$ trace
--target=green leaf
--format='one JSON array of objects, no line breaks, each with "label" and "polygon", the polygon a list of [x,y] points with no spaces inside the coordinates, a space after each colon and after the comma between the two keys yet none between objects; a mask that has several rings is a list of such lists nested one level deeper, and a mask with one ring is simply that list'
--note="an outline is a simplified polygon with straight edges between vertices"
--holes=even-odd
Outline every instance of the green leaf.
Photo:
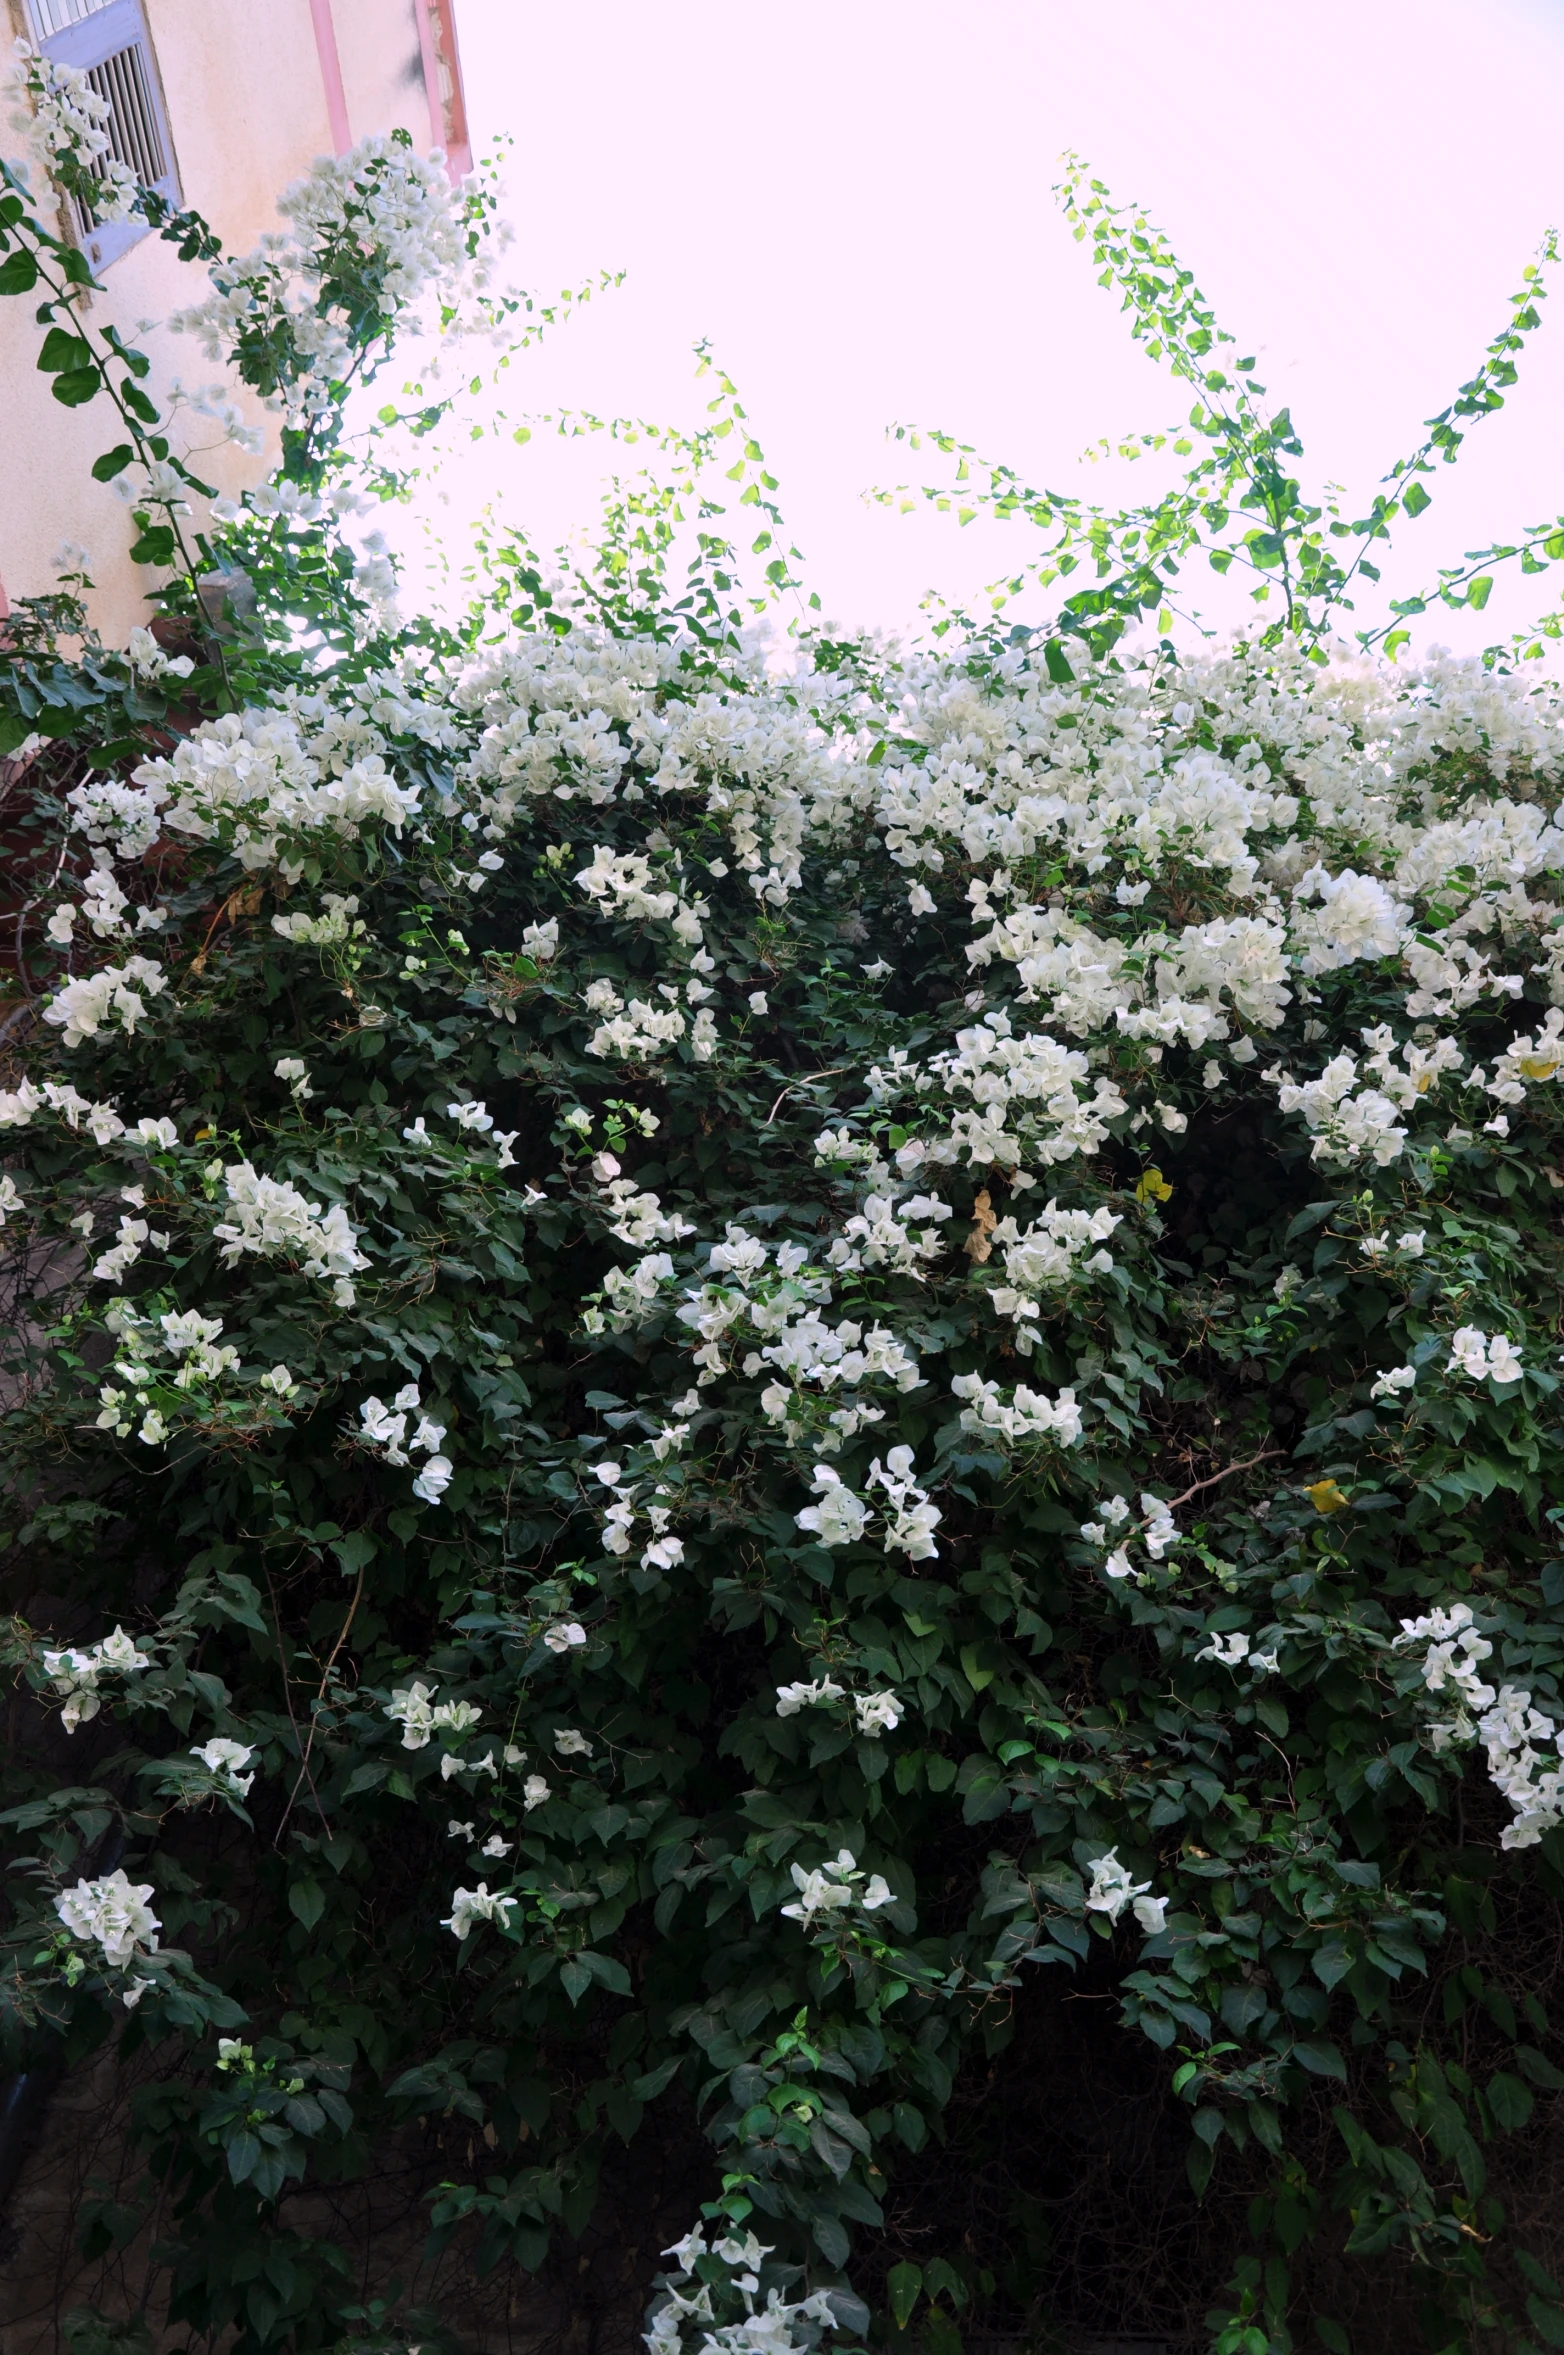
[{"label": "green leaf", "polygon": [[36,364],[39,372],[56,373],[78,370],[91,365],[93,357],[90,344],[83,338],[58,325],[53,325],[45,336]]},{"label": "green leaf", "polygon": [[915,2263],[904,2261],[890,2268],[886,2278],[886,2287],[892,2315],[898,2330],[906,2330],[923,2288],[923,2269]]},{"label": "green leaf", "polygon": [[31,291],[37,283],[39,275],[36,260],[31,251],[24,247],[18,247],[0,266],[0,296],[21,295]]},{"label": "green leaf", "polygon": [[319,1884],[312,1879],[303,1878],[291,1881],[288,1891],[289,1908],[307,1931],[312,1930],[320,1919],[324,1909],[324,1894]]},{"label": "green leaf", "polygon": [[1294,2044],[1291,2056],[1312,2073],[1333,2078],[1345,2082],[1346,2072],[1342,2057],[1334,2044],[1316,2040],[1311,2040]]},{"label": "green leaf", "polygon": [[1487,2100],[1500,2127],[1507,2132],[1517,2132],[1528,2123],[1535,2106],[1534,2096],[1518,2077],[1501,2071],[1491,2078],[1486,2088]]},{"label": "green leaf", "polygon": [[1401,502],[1405,513],[1412,518],[1416,518],[1432,504],[1431,494],[1415,479],[1408,483],[1402,494]]},{"label": "green leaf", "polygon": [[93,399],[101,388],[101,379],[95,366],[85,366],[81,368],[64,371],[55,377],[51,387],[53,397],[63,405],[74,407],[83,405]]},{"label": "green leaf", "polygon": [[133,461],[136,452],[130,443],[121,443],[99,457],[94,463],[91,470],[94,479],[101,481],[111,480]]}]

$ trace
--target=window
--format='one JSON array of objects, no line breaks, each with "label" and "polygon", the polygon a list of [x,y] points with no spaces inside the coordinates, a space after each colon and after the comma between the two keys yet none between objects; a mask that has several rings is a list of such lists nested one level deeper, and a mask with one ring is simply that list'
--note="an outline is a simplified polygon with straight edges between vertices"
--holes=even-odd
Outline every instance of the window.
[{"label": "window", "polygon": [[[156,64],[140,0],[26,0],[34,37],[44,55],[85,72],[89,84],[110,109],[104,128],[110,141],[110,156],[129,167],[141,182],[177,204],[180,192]],[[107,266],[148,232],[143,221],[99,223],[89,207],[72,202],[71,210],[82,249],[94,270]]]}]

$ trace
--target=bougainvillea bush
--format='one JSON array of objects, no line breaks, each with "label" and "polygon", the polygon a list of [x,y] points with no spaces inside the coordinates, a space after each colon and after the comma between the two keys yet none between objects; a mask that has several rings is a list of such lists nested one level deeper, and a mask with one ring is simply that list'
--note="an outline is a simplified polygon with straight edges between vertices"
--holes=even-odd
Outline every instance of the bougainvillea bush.
[{"label": "bougainvillea bush", "polygon": [[[1360,525],[1308,505],[1271,421],[1154,233],[1075,178],[1071,214],[1194,395],[1195,467],[1162,535],[1046,502],[1062,615],[944,624],[921,652],[754,614],[794,579],[762,460],[729,388],[653,477],[611,494],[595,558],[555,578],[517,534],[492,547],[465,623],[399,618],[384,553],[345,536],[401,480],[350,404],[420,302],[456,323],[479,307],[494,204],[388,142],[321,168],[289,202],[293,246],[234,261],[195,219],[137,202],[216,282],[190,324],[283,418],[282,463],[262,491],[214,511],[137,353],[94,324],[86,273],[7,174],[0,287],[38,302],[58,397],[118,408],[102,475],[129,485],[162,618],[122,651],[99,644],[70,585],[10,622],[2,709],[15,949],[4,1074],[5,1469],[15,1593],[62,1597],[58,1624],[9,1626],[24,1706],[9,1789],[5,2008],[12,2066],[137,2058],[137,2197],[85,2209],[90,2249],[157,2227],[145,2317],[243,2350],[442,2342],[309,2217],[416,2119],[460,2121],[427,2185],[429,2231],[519,2283],[589,2228],[607,2155],[699,2122],[710,2164],[649,2296],[651,2355],[911,2342],[996,2290],[961,2244],[899,2257],[886,2209],[1039,1986],[1103,1985],[1181,2107],[1191,2187],[1249,2186],[1209,2320],[1228,2355],[1350,2342],[1302,2282],[1315,2244],[1408,2280],[1431,2348],[1520,2349],[1564,2342],[1561,2291],[1487,2182],[1494,2156],[1564,2084],[1545,1982],[1495,1931],[1564,1887],[1558,1558],[1564,699],[1533,644],[1467,660],[1345,638],[1348,530],[1372,551],[1511,366],[1536,281],[1474,382]],[[1222,642],[1156,620],[1201,532],[1284,602]],[[71,186],[94,173],[91,97],[29,68],[50,168]],[[766,529],[735,550],[715,491],[727,476]],[[1046,2261],[1017,2327],[1050,2325]]]}]

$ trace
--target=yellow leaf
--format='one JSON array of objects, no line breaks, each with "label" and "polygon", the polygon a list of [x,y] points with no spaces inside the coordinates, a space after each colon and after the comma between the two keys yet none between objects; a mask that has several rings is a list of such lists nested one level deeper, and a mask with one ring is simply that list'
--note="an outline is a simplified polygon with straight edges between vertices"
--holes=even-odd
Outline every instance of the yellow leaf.
[{"label": "yellow leaf", "polygon": [[1553,1077],[1559,1068],[1559,1058],[1551,1056],[1523,1056],[1518,1059],[1518,1069],[1527,1080],[1544,1081]]},{"label": "yellow leaf", "polygon": [[1135,1199],[1143,1205],[1149,1200],[1165,1202],[1171,1198],[1173,1187],[1165,1181],[1159,1168],[1153,1165],[1144,1171],[1135,1189]]},{"label": "yellow leaf", "polygon": [[1322,1514],[1330,1514],[1347,1508],[1350,1502],[1333,1478],[1326,1478],[1306,1487],[1305,1491],[1316,1511]]}]

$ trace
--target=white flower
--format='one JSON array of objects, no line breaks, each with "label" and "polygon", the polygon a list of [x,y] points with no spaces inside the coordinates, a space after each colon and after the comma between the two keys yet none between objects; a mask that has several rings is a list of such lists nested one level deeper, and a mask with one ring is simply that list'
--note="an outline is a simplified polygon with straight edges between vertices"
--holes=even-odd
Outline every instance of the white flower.
[{"label": "white flower", "polygon": [[1125,1908],[1135,1899],[1148,1893],[1152,1883],[1135,1884],[1117,1856],[1116,1850],[1112,1850],[1090,1862],[1092,1881],[1085,1901],[1087,1910],[1105,1913],[1115,1924]]},{"label": "white flower", "polygon": [[53,1899],[54,1908],[66,1929],[78,1940],[98,1942],[107,1963],[120,1968],[141,1951],[156,1952],[160,1922],[150,1909],[153,1884],[131,1885],[123,1868],[93,1881],[83,1879]]},{"label": "white flower", "polygon": [[1210,1659],[1222,1665],[1235,1667],[1247,1659],[1250,1648],[1250,1638],[1243,1630],[1235,1630],[1227,1633],[1213,1632],[1205,1646],[1194,1655],[1197,1661]]},{"label": "white flower", "polygon": [[300,1057],[283,1057],[274,1064],[274,1075],[286,1083],[297,1101],[301,1103],[310,1099],[314,1092],[309,1080],[307,1066]]},{"label": "white flower", "polygon": [[757,991],[750,993],[748,1000],[749,1011],[757,1016],[764,1016],[768,1011],[768,999],[765,991]]},{"label": "white flower", "polygon": [[1160,1934],[1166,1928],[1167,1898],[1154,1898],[1145,1894],[1138,1894],[1133,1900],[1133,1913],[1138,1924],[1149,1937]]},{"label": "white flower", "polygon": [[482,1845],[480,1853],[489,1858],[499,1860],[510,1854],[515,1843],[506,1841],[500,1834],[494,1833]]},{"label": "white flower", "polygon": [[844,1689],[827,1676],[810,1682],[798,1682],[777,1688],[776,1715],[784,1718],[796,1715],[806,1707],[844,1697]]},{"label": "white flower", "polygon": [[416,1681],[408,1687],[394,1689],[390,1699],[384,1706],[384,1714],[403,1725],[402,1746],[409,1750],[417,1750],[427,1746],[434,1728],[433,1693],[437,1689]]},{"label": "white flower", "polygon": [[524,1811],[530,1813],[549,1799],[551,1787],[542,1775],[536,1773],[527,1777],[523,1786]]},{"label": "white flower", "polygon": [[198,1759],[211,1773],[223,1775],[231,1786],[242,1795],[247,1794],[255,1778],[253,1772],[245,1776],[241,1770],[247,1766],[254,1752],[252,1747],[225,1737],[213,1737],[204,1746],[192,1749],[190,1754]]},{"label": "white flower", "polygon": [[441,1924],[451,1929],[457,1940],[465,1940],[476,1921],[497,1921],[503,1929],[506,1925],[506,1914],[520,1902],[513,1897],[489,1893],[486,1883],[480,1882],[476,1890],[470,1891],[458,1888],[453,1894],[453,1912]]},{"label": "white flower", "polygon": [[449,1104],[445,1107],[447,1116],[463,1129],[483,1134],[493,1129],[494,1121],[481,1101],[468,1100]]},{"label": "white flower", "polygon": [[892,1731],[899,1725],[903,1712],[901,1703],[893,1691],[858,1693],[854,1698],[859,1733],[876,1740],[883,1732]]},{"label": "white flower", "polygon": [[1131,1576],[1133,1566],[1127,1548],[1120,1546],[1110,1553],[1103,1565],[1106,1577],[1117,1580]]},{"label": "white flower", "polygon": [[451,1480],[454,1468],[450,1460],[442,1455],[436,1454],[429,1457],[412,1485],[413,1493],[425,1501],[435,1504],[442,1497]]},{"label": "white flower", "polygon": [[935,913],[936,903],[932,895],[924,885],[920,883],[912,886],[908,893],[908,906],[913,915],[925,915]]},{"label": "white flower", "polygon": [[558,1728],[554,1737],[554,1746],[559,1755],[590,1757],[593,1753],[593,1746],[586,1736],[575,1728]]},{"label": "white flower", "polygon": [[550,1651],[557,1655],[563,1655],[571,1649],[583,1646],[587,1640],[584,1628],[578,1623],[571,1621],[554,1622],[543,1631],[543,1642]]},{"label": "white flower", "polygon": [[839,1475],[828,1466],[820,1465],[814,1468],[812,1483],[820,1497],[819,1504],[804,1508],[794,1516],[799,1528],[818,1536],[820,1543],[828,1547],[850,1544],[859,1540],[870,1517],[869,1508],[857,1494],[843,1484]]},{"label": "white flower", "polygon": [[1371,1399],[1391,1398],[1413,1387],[1416,1381],[1416,1369],[1409,1364],[1387,1370],[1379,1375],[1371,1386],[1370,1395]]},{"label": "white flower", "polygon": [[234,1216],[213,1228],[214,1235],[223,1245],[221,1256],[228,1265],[247,1253],[302,1261],[306,1273],[314,1277],[333,1275],[342,1278],[369,1265],[368,1257],[357,1248],[357,1235],[342,1204],[336,1202],[324,1211],[290,1183],[260,1176],[247,1160],[224,1169],[225,1190]]}]

